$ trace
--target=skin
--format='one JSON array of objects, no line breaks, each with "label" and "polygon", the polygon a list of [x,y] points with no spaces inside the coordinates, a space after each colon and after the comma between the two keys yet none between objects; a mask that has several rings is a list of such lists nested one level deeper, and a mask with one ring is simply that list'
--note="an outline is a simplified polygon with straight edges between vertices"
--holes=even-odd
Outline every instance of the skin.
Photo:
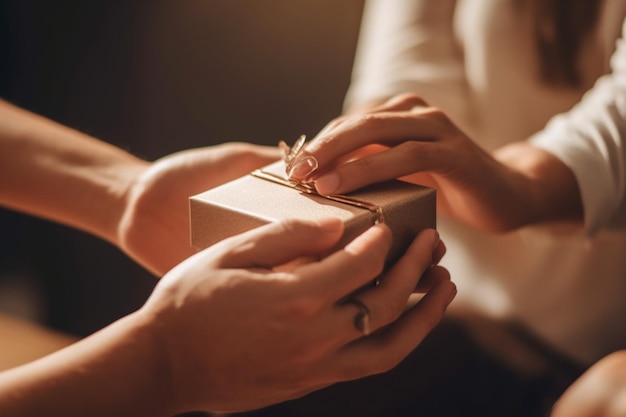
[{"label": "skin", "polygon": [[[292,179],[312,182],[321,194],[341,194],[368,184],[396,177],[437,188],[439,213],[456,219],[481,230],[497,233],[510,231],[524,226],[549,222],[582,222],[583,209],[580,191],[573,173],[559,160],[550,154],[525,142],[512,143],[492,152],[485,151],[454,125],[441,109],[431,107],[418,96],[405,93],[373,107],[363,107],[328,124],[307,147],[300,158],[316,158],[319,168],[311,172],[312,163],[303,163],[291,172]],[[568,389],[553,409],[552,417],[606,417],[621,416],[626,413],[626,352],[620,351],[601,360]]]},{"label": "skin", "polygon": [[368,111],[344,116],[329,123],[306,148],[300,159],[313,157],[318,161],[319,169],[311,173],[310,164],[296,164],[289,176],[295,180],[312,182],[321,194],[341,194],[368,184],[399,177],[411,182],[434,187],[438,190],[438,210],[440,214],[457,219],[479,229],[492,232],[506,232],[526,225],[547,222],[582,222],[582,201],[574,174],[557,158],[524,142],[513,143],[490,153],[483,149],[458,129],[440,109],[431,107],[417,95],[405,94],[393,98],[383,104]]},{"label": "skin", "polygon": [[189,246],[188,214],[188,197],[248,173],[279,158],[278,149],[242,143],[232,143],[183,151],[167,156],[152,163],[142,160],[116,147],[0,100],[0,205],[80,229],[106,240],[119,247],[140,264],[159,277],[195,251]]},{"label": "skin", "polygon": [[551,417],[620,417],[626,415],[626,350],[621,350],[607,356],[595,364],[566,391],[555,405]]},{"label": "skin", "polygon": [[[342,224],[334,218],[317,224],[292,221],[270,225],[224,241],[188,259],[166,274],[144,306],[139,310],[78,343],[42,359],[0,374],[0,410],[3,416],[49,415],[54,416],[167,416],[191,410],[234,411],[246,410],[297,397],[335,382],[357,378],[390,369],[408,354],[438,322],[456,292],[444,268],[431,266],[442,249],[434,231],[430,230],[420,234],[406,254],[389,273],[381,286],[361,293],[358,297],[371,309],[373,335],[366,337],[352,325],[357,308],[337,302],[370,281],[381,271],[391,242],[390,230],[384,226],[374,226],[345,248],[319,261],[302,264],[290,271],[275,271],[273,267],[329,248],[341,236]],[[406,310],[409,298],[419,284],[422,270],[426,272],[420,288],[428,292],[416,305]]]},{"label": "skin", "polygon": [[0,205],[75,227],[112,242],[158,276],[167,271],[143,307],[85,339],[38,360],[0,373],[0,415],[6,417],[36,416],[168,416],[192,410],[243,411],[290,399],[331,384],[390,370],[415,348],[440,319],[456,292],[446,270],[436,265],[446,251],[435,230],[423,231],[378,287],[359,291],[358,298],[370,308],[372,334],[366,337],[354,325],[357,307],[339,302],[369,283],[382,272],[392,235],[385,225],[375,225],[344,248],[319,260],[318,253],[327,253],[343,234],[343,224],[337,218],[316,222],[292,220],[269,225],[225,240],[195,255],[188,245],[187,196],[243,174],[276,158],[277,150],[239,143],[187,151],[148,163],[110,145],[0,101]]}]

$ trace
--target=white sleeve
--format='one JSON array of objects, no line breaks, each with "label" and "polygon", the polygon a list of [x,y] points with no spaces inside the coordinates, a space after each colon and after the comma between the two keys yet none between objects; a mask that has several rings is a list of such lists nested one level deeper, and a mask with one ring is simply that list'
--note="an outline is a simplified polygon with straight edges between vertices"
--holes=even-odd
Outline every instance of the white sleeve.
[{"label": "white sleeve", "polygon": [[611,72],[598,80],[592,89],[588,91],[579,103],[568,112],[558,115],[551,119],[545,129],[537,133],[530,139],[533,145],[549,151],[565,163],[575,173],[582,196],[586,230],[591,235],[601,229],[626,227],[626,40],[626,20],[622,29],[622,37],[617,43],[617,47],[611,58]]},{"label": "white sleeve", "polygon": [[418,94],[430,104],[441,108],[447,112],[455,114],[467,96],[465,92],[466,86],[461,50],[455,39],[454,28],[455,0],[366,0],[352,75],[352,82],[343,105],[347,109],[354,105],[387,98],[400,93],[411,92]]}]

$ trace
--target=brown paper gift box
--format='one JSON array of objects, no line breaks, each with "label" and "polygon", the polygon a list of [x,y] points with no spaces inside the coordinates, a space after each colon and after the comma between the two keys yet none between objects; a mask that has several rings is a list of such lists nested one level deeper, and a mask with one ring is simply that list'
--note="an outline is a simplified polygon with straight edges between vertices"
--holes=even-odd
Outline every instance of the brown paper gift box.
[{"label": "brown paper gift box", "polygon": [[[342,247],[377,222],[377,214],[368,208],[359,207],[295,189],[285,179],[284,162],[280,161],[270,165],[250,174],[190,198],[190,214],[191,242],[193,246],[200,249],[205,248],[223,239],[271,222],[294,218],[315,220],[331,216],[338,217],[344,221],[345,229],[343,237],[336,247]],[[393,243],[387,259],[392,263],[402,255],[419,231],[436,226],[436,190],[396,180],[392,180],[368,186],[344,196],[378,206],[382,211],[384,222],[392,229]],[[261,175],[267,178],[260,178],[254,175]],[[286,182],[281,184],[273,180]]]}]

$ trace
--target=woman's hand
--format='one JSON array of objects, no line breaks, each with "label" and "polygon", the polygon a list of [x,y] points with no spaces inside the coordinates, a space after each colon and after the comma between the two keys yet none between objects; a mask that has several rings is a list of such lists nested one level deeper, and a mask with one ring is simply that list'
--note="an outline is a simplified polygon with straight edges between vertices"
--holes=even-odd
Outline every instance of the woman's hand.
[{"label": "woman's hand", "polygon": [[[512,144],[491,154],[480,147],[455,126],[441,110],[430,107],[416,95],[400,95],[368,113],[350,115],[339,118],[327,125],[308,146],[289,174],[292,179],[314,182],[320,194],[338,194],[350,191],[371,183],[401,177],[412,182],[436,188],[438,192],[438,207],[441,213],[487,231],[506,231],[531,223],[582,218],[582,205],[576,181],[570,170],[551,154],[523,143]],[[313,157],[317,160],[318,170],[311,172],[312,165],[307,158]]]},{"label": "woman's hand", "polygon": [[133,181],[127,193],[125,208],[117,232],[117,245],[131,257],[156,275],[160,276],[196,251],[190,246],[188,197],[201,192],[246,174],[279,158],[278,148],[261,146],[243,143],[228,143],[215,146],[188,150],[169,155],[151,164]]},{"label": "woman's hand", "polygon": [[[445,250],[433,229],[422,232],[398,263],[387,273],[380,285],[360,292],[356,296],[368,309],[372,334],[366,337],[355,325],[355,318],[360,311],[354,304],[340,302],[381,273],[391,241],[390,229],[382,225],[374,226],[343,249],[321,260],[309,261],[335,244],[342,234],[342,224],[337,219],[317,223],[290,221],[266,226],[226,240],[190,258],[167,274],[159,283],[142,311],[156,325],[152,327],[170,365],[172,397],[180,401],[175,408],[178,412],[197,409],[220,411],[247,410],[298,397],[331,384],[389,370],[411,352],[437,323],[456,292],[447,271],[435,265]],[[427,293],[413,308],[407,308],[409,297],[418,288]],[[308,258],[309,262],[293,263],[295,258]],[[291,268],[280,267],[289,263]]]}]

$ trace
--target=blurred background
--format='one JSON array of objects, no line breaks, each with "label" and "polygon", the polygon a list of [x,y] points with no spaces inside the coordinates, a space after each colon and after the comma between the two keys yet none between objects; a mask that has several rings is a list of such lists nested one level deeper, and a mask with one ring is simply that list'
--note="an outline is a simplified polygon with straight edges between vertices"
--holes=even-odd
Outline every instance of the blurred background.
[{"label": "blurred background", "polygon": [[[91,1],[0,0],[0,97],[123,148],[149,161],[178,150],[236,140],[275,146],[280,139],[292,141],[302,133],[312,136],[340,112],[344,94],[348,86],[362,8],[362,0],[207,0]],[[141,306],[153,287],[156,279],[110,245],[82,233],[37,219],[0,209],[0,309],[77,336],[87,335]],[[0,181],[19,181],[19,178],[0,178]]]}]

